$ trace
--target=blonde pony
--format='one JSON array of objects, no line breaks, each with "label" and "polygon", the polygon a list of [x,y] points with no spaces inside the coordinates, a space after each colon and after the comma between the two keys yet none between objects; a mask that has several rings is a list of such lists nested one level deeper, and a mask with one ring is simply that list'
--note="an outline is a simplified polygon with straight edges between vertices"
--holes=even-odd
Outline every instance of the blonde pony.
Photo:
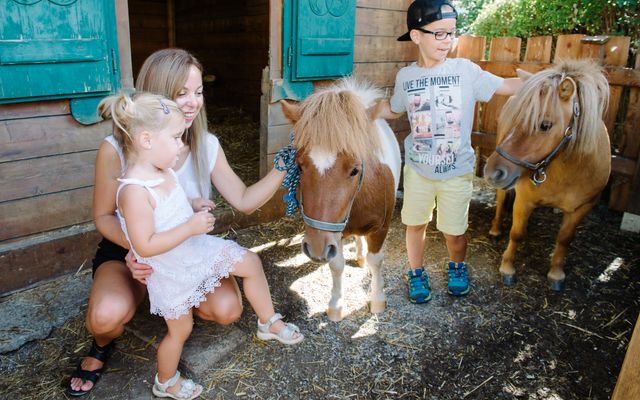
[{"label": "blonde pony", "polygon": [[113,133],[124,154],[126,160],[133,152],[133,137],[136,132],[142,130],[153,132],[161,129],[168,123],[168,119],[178,115],[183,118],[182,114],[176,103],[159,95],[141,92],[133,94],[121,93],[117,95],[108,96],[99,103],[98,110],[103,119],[111,119],[113,123]]},{"label": "blonde pony", "polygon": [[[195,66],[202,74],[203,70],[202,64],[191,54],[183,49],[171,48],[157,51],[147,57],[138,74],[136,81],[136,90],[152,92],[175,100],[183,88],[188,78],[190,67]],[[206,134],[209,134],[204,104],[191,125],[184,134],[183,140],[189,147],[201,196],[205,198],[211,198],[211,180],[207,162]]]}]

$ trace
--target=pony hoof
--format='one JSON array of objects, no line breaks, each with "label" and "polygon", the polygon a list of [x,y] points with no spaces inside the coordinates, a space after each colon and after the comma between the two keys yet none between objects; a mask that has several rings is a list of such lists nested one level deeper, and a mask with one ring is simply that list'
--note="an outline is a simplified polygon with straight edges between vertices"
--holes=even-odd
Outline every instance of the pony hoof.
[{"label": "pony hoof", "polygon": [[564,280],[559,280],[549,279],[549,286],[551,290],[556,291],[563,291],[564,289]]},{"label": "pony hoof", "polygon": [[376,314],[384,312],[386,308],[386,300],[378,300],[374,301],[370,301],[370,312]]},{"label": "pony hoof", "polygon": [[498,230],[491,230],[490,229],[489,234],[492,238],[498,238],[501,234],[502,232]]},{"label": "pony hoof", "polygon": [[343,319],[342,308],[343,307],[338,307],[340,308],[328,308],[327,311],[327,315],[328,319],[334,322],[338,322],[342,320]]},{"label": "pony hoof", "polygon": [[506,274],[501,274],[502,278],[502,281],[504,285],[509,286],[513,285],[515,282],[515,275],[511,274],[512,275]]}]

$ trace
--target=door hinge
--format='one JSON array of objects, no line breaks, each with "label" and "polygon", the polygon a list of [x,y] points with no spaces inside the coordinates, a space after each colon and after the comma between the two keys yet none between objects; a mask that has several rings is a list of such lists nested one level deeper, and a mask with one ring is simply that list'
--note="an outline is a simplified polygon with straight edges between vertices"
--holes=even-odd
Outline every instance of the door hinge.
[{"label": "door hinge", "polygon": [[288,47],[287,54],[287,65],[290,67],[292,64],[292,60],[293,56],[292,51],[292,47]]},{"label": "door hinge", "polygon": [[111,51],[112,64],[113,72],[114,76],[116,73],[117,75],[118,67],[116,60],[116,56],[115,49],[112,48]]}]

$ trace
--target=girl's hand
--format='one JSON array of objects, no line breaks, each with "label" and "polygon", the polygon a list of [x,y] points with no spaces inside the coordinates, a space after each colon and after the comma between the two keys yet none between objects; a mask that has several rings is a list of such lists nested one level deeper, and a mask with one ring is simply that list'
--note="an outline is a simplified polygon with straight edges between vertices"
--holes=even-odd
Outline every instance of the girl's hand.
[{"label": "girl's hand", "polygon": [[153,273],[152,267],[146,264],[142,264],[137,262],[134,255],[132,251],[129,251],[125,258],[126,265],[130,271],[133,278],[141,283],[146,285],[147,283],[146,279]]},{"label": "girl's hand", "polygon": [[207,211],[198,211],[186,222],[190,227],[194,235],[200,234],[207,233],[213,230],[214,225],[215,221],[215,217]]},{"label": "girl's hand", "polygon": [[211,211],[215,208],[215,204],[212,200],[203,198],[193,198],[195,199],[190,199],[190,201],[192,208],[194,212],[205,211]]}]

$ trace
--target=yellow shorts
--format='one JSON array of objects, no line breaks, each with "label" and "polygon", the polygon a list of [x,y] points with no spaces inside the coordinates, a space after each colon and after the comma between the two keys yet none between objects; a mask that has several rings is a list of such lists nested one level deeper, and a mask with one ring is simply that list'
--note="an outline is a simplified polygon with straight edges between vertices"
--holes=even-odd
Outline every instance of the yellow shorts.
[{"label": "yellow shorts", "polygon": [[403,224],[410,226],[427,224],[432,218],[433,211],[437,202],[437,230],[450,235],[463,235],[468,228],[468,211],[473,189],[473,173],[443,180],[434,180],[423,177],[410,167],[406,165],[403,170],[404,176],[404,189],[403,204],[401,215]]}]

